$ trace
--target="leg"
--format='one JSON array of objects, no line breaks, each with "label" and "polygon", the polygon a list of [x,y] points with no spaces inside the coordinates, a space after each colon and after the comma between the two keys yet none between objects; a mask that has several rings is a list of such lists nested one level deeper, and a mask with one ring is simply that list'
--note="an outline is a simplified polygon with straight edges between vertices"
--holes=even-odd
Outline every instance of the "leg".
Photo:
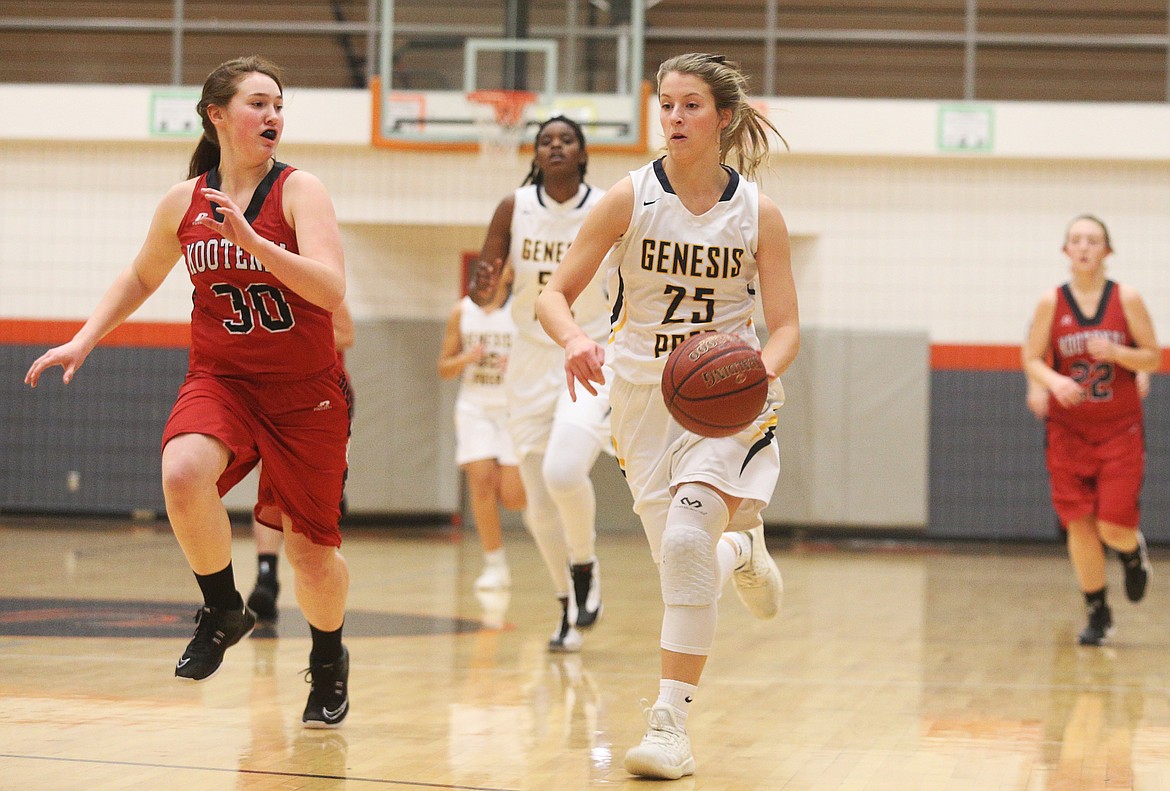
[{"label": "leg", "polygon": [[294,532],[287,516],[282,518],[285,526],[287,556],[293,568],[297,600],[310,626],[313,646],[310,655],[311,689],[302,719],[307,728],[333,728],[339,726],[348,714],[348,689],[349,655],[341,640],[349,582],[348,568],[344,558],[335,547],[315,544],[302,534]]},{"label": "leg", "polygon": [[662,535],[659,564],[664,608],[661,641],[662,676],[658,701],[647,711],[648,729],[641,744],[627,752],[624,763],[626,770],[640,776],[674,779],[693,773],[695,765],[686,731],[686,722],[715,634],[719,593],[731,564],[719,561],[720,552],[726,555],[731,548],[719,549],[720,538],[740,500],[702,484],[684,483],[677,487],[666,517],[666,526]]},{"label": "leg", "polygon": [[1098,526],[1103,543],[1117,552],[1123,568],[1127,598],[1134,602],[1141,601],[1145,595],[1151,572],[1151,566],[1144,537],[1139,529],[1098,519]]},{"label": "leg", "polygon": [[594,559],[596,501],[590,473],[602,447],[591,432],[573,424],[555,424],[542,465],[542,474],[549,494],[555,503],[565,535],[572,563],[585,563]]},{"label": "leg", "polygon": [[229,518],[217,488],[217,481],[227,466],[230,454],[228,448],[216,438],[200,434],[182,434],[169,441],[162,452],[162,481],[168,517],[175,535],[193,571],[198,575],[212,574],[226,568],[231,562],[231,528]]},{"label": "leg", "polygon": [[1066,527],[1069,554],[1079,586],[1085,598],[1088,618],[1088,622],[1078,635],[1077,642],[1082,645],[1103,645],[1112,631],[1112,616],[1106,600],[1106,584],[1104,551],[1095,517],[1088,516],[1069,521]]},{"label": "leg", "polygon": [[1067,526],[1068,551],[1080,589],[1084,593],[1101,590],[1106,586],[1105,566],[1102,542],[1098,532],[1096,519],[1092,516],[1089,516],[1070,521]]},{"label": "leg", "polygon": [[220,670],[225,650],[253,631],[255,616],[246,608],[235,586],[231,565],[231,526],[226,510],[218,493],[217,482],[229,462],[230,453],[222,441],[206,435],[189,433],[176,436],[167,443],[162,453],[162,478],[168,516],[177,539],[200,585],[205,604],[198,614],[196,631],[175,669],[176,678],[202,682]]},{"label": "leg", "polygon": [[574,652],[581,649],[581,635],[575,630],[576,608],[572,597],[567,544],[557,508],[545,484],[542,471],[544,456],[540,454],[528,454],[521,460],[520,469],[527,500],[525,515],[525,524],[535,541],[548,570],[561,610],[557,625],[549,641],[549,650],[555,652]]},{"label": "leg", "polygon": [[523,511],[526,506],[526,496],[518,465],[500,465],[500,487],[499,494],[502,505],[507,509],[513,511]]},{"label": "leg", "polygon": [[527,500],[525,515],[526,526],[532,535],[548,569],[556,595],[560,597],[567,596],[569,591],[568,562],[568,551],[557,508],[543,480],[542,466],[543,454],[529,454],[522,459],[520,469]]},{"label": "leg", "polygon": [[506,588],[510,586],[511,580],[503,547],[499,508],[501,481],[501,469],[494,458],[477,460],[463,465],[468,484],[471,510],[485,559],[485,568],[473,585],[478,590],[486,590]]},{"label": "leg", "polygon": [[1097,496],[1096,513],[1098,530],[1103,543],[1117,553],[1123,568],[1127,598],[1135,602],[1144,599],[1152,570],[1144,537],[1140,530],[1140,502],[1145,473],[1145,458],[1144,433],[1138,423],[1129,431],[1121,432],[1097,450],[1103,464],[1097,477]]},{"label": "leg", "polygon": [[276,621],[279,613],[277,604],[280,588],[278,577],[278,561],[283,541],[283,532],[266,526],[254,518],[252,522],[252,530],[257,552],[257,578],[253,590],[247,600],[248,607],[254,611],[259,619],[269,621]]},{"label": "leg", "polygon": [[252,525],[254,538],[258,554],[279,555],[283,543],[283,532],[268,527],[253,519]]},{"label": "leg", "polygon": [[[662,640],[662,677],[695,685],[699,682],[714,637],[719,593],[724,582],[717,556],[718,541],[740,500],[701,484],[683,484],[678,487],[669,512],[662,542],[660,571],[665,609]],[[697,508],[688,503],[702,501]]]},{"label": "leg", "polygon": [[723,541],[731,545],[735,552],[734,581],[736,592],[741,601],[753,616],[762,620],[774,618],[779,612],[783,590],[782,579],[778,568],[768,552],[765,541],[762,517],[757,516],[754,526],[746,531],[740,530],[724,533]]},{"label": "leg", "polygon": [[482,459],[463,465],[468,485],[470,506],[482,549],[485,553],[502,549],[502,543],[498,496],[500,485],[500,469],[495,459]]},{"label": "leg", "polygon": [[555,503],[568,547],[574,599],[577,611],[576,626],[591,627],[602,613],[599,567],[595,553],[596,533],[596,499],[591,477],[591,470],[601,450],[600,443],[594,433],[572,423],[556,423],[551,433],[548,447],[556,452],[546,452],[542,467],[542,474],[549,493]]},{"label": "leg", "polygon": [[317,629],[326,632],[338,631],[343,626],[349,582],[348,567],[343,557],[335,547],[315,544],[302,534],[293,531],[285,516],[285,537],[286,554],[295,574],[294,583],[297,601],[308,623]]}]

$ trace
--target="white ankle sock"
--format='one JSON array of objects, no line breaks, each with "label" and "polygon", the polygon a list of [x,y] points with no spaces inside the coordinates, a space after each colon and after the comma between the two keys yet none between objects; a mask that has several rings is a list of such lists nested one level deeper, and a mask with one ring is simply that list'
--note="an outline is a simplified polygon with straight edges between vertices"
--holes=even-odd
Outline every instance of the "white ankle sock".
[{"label": "white ankle sock", "polygon": [[681,681],[670,679],[661,679],[659,695],[657,702],[669,705],[675,710],[678,724],[685,730],[690,707],[697,694],[697,686]]}]

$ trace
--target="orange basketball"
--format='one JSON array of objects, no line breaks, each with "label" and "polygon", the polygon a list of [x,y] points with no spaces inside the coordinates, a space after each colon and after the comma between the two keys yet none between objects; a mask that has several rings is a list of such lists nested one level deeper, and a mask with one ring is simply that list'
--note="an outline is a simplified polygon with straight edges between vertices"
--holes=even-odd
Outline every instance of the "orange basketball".
[{"label": "orange basketball", "polygon": [[661,386],[666,405],[671,414],[685,429],[707,437],[725,437],[737,433],[750,425],[763,409],[767,398],[769,380],[759,352],[734,334],[707,332],[693,335],[671,352],[663,371]]}]

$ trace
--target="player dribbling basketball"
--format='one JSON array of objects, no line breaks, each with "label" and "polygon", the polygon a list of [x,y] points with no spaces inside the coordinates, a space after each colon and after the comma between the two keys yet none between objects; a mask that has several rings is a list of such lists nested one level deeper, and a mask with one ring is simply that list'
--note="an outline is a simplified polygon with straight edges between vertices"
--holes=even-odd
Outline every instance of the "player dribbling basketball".
[{"label": "player dribbling basketball", "polygon": [[763,544],[761,512],[774,491],[780,470],[773,409],[766,406],[754,423],[735,435],[715,440],[686,431],[668,415],[659,381],[669,351],[695,332],[711,330],[734,334],[759,349],[752,318],[758,288],[770,337],[761,354],[770,378],[786,371],[799,348],[798,313],[786,225],[777,206],[723,160],[734,150],[741,171],[750,176],[767,156],[769,122],[748,103],[743,73],[719,55],[687,54],[665,61],[657,71],[660,118],[668,153],[620,181],[594,209],[538,301],[538,315],[547,333],[565,349],[565,370],[571,388],[592,391],[602,380],[606,351],[576,325],[570,308],[605,259],[615,308],[610,342],[612,426],[617,451],[659,571],[665,608],[660,640],[662,669],[658,701],[645,712],[649,726],[642,743],[627,752],[624,767],[635,775],[671,779],[694,773],[695,764],[686,730],[687,717],[715,634],[717,600],[725,580],[734,574],[737,591],[754,616],[768,619],[777,613],[781,591],[780,577]]}]

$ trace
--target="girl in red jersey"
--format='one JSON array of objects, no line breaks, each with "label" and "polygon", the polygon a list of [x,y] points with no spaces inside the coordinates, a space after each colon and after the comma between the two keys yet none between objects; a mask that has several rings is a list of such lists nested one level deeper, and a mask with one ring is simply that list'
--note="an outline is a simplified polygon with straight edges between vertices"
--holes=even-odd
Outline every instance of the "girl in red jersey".
[{"label": "girl in red jersey", "polygon": [[144,244],[130,266],[116,278],[88,320],[71,341],[49,350],[32,364],[24,380],[34,388],[45,369],[61,365],[66,384],[100,340],[129,317],[160,285],[180,258],[194,283],[189,369],[163,434],[162,475],[168,518],[205,598],[193,637],[174,671],[178,678],[201,682],[219,671],[225,650],[251,632],[256,620],[236,589],[232,568],[230,521],[221,497],[263,459],[255,516],[262,524],[285,531],[287,556],[296,574],[296,596],[312,632],[310,663],[312,686],[302,720],[307,727],[336,727],[348,713],[348,654],[340,639],[349,581],[340,546],[339,522],[349,429],[347,382],[334,347],[332,316],[346,293],[343,254],[336,216],[327,191],[317,178],[273,159],[284,126],[281,74],[275,65],[255,55],[222,63],[206,79],[198,106],[204,132],[191,159],[188,179],[170,188],[157,207]]},{"label": "girl in red jersey", "polygon": [[1106,278],[1105,260],[1112,250],[1107,229],[1098,218],[1082,214],[1069,225],[1063,250],[1071,263],[1071,281],[1041,296],[1022,352],[1023,366],[1032,385],[1029,402],[1036,413],[1039,388],[1047,390],[1047,459],[1053,504],[1066,533],[1070,558],[1087,605],[1088,623],[1076,638],[1081,645],[1103,645],[1114,628],[1107,600],[1103,544],[1116,550],[1123,564],[1127,596],[1132,602],[1144,598],[1150,571],[1144,538],[1139,530],[1139,499],[1145,463],[1143,416],[1137,373],[1155,371],[1160,357],[1152,321],[1138,292]]}]

